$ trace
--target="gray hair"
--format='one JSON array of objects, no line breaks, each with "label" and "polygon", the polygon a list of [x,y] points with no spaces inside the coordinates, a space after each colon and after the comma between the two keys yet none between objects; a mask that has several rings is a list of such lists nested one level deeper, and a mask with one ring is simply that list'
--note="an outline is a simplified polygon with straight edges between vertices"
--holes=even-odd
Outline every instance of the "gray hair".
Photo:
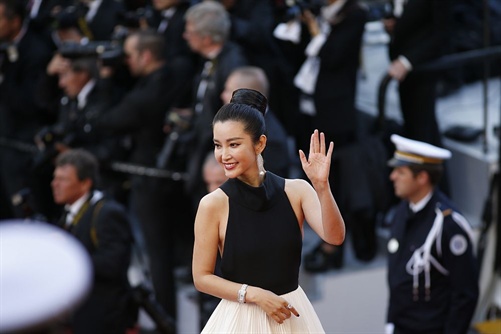
[{"label": "gray hair", "polygon": [[212,0],[210,1],[204,1],[189,8],[185,15],[186,21],[190,21],[195,27],[196,32],[202,36],[210,36],[215,43],[224,43],[228,38],[230,32],[231,24],[229,14],[221,3]]}]

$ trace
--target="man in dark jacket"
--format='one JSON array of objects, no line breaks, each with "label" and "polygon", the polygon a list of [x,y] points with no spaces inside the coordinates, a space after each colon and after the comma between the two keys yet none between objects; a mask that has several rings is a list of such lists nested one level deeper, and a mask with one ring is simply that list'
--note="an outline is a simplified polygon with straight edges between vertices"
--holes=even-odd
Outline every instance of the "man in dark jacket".
[{"label": "man in dark jacket", "polygon": [[65,206],[65,213],[60,221],[60,226],[76,237],[83,245],[90,255],[94,271],[94,281],[90,295],[72,315],[70,321],[73,334],[103,333],[125,333],[128,326],[133,324],[135,315],[131,310],[130,288],[127,273],[130,261],[132,242],[132,237],[129,223],[125,209],[116,202],[109,199],[104,199],[103,194],[95,189],[98,175],[98,164],[96,158],[86,151],[78,149],[66,151],[58,156],[52,186],[55,202]]},{"label": "man in dark jacket", "polygon": [[190,191],[203,183],[201,170],[203,162],[207,153],[212,147],[212,118],[223,104],[220,98],[227,78],[234,69],[247,64],[247,60],[241,48],[229,40],[231,24],[230,17],[223,5],[215,1],[205,1],[190,7],[186,14],[186,24],[184,36],[192,50],[200,56],[201,64],[193,86],[193,125],[195,136],[193,151],[188,167],[190,178],[186,188]]},{"label": "man in dark jacket", "polygon": [[[93,124],[97,130],[110,134],[129,134],[132,140],[132,148],[128,162],[133,164],[155,168],[158,155],[165,141],[164,122],[166,113],[177,105],[178,99],[185,95],[191,83],[189,79],[172,70],[170,64],[165,61],[163,36],[153,31],[138,31],[128,36],[124,45],[124,51],[129,69],[132,75],[138,77],[138,81],[130,92],[124,96],[120,103],[98,117]],[[149,262],[154,289],[159,302],[173,318],[176,313],[176,298],[173,272],[175,263],[175,241],[179,229],[183,229],[189,220],[186,216],[188,209],[182,210],[190,205],[183,195],[183,183],[174,180],[154,178],[137,173],[131,176],[130,205],[131,213],[136,217],[144,237],[145,244],[149,257]]]},{"label": "man in dark jacket", "polygon": [[391,140],[396,146],[396,150],[389,164],[393,169],[390,178],[393,183],[395,195],[403,200],[397,207],[391,225],[390,237],[387,246],[389,254],[388,281],[390,296],[387,317],[387,333],[392,334],[412,333],[417,334],[463,334],[468,332],[478,297],[478,269],[473,247],[472,229],[467,221],[457,210],[451,200],[435,187],[443,171],[443,161],[451,157],[451,151],[396,135],[392,135]]},{"label": "man in dark jacket", "polygon": [[[300,101],[300,115],[297,132],[297,145],[304,150],[309,146],[310,134],[314,129],[322,129],[327,139],[334,141],[337,150],[348,147],[356,142],[358,122],[355,106],[355,99],[362,41],[365,24],[368,16],[367,10],[356,0],[329,0],[322,8],[320,15],[316,16],[309,10],[304,11],[303,16],[311,38],[305,52],[308,57],[295,78],[295,84],[301,90]],[[334,246],[321,242],[314,250],[306,255],[304,263],[306,271],[315,272],[323,272],[332,268],[340,268],[343,264],[343,257],[344,245]],[[334,159],[331,165],[330,184],[335,197],[342,198],[342,184],[347,175],[338,173],[339,169],[339,159]],[[349,230],[357,223],[355,219],[347,219],[346,223]],[[339,202],[340,208],[343,212],[348,213],[349,208]],[[307,70],[309,64],[316,64],[316,72]]]},{"label": "man in dark jacket", "polygon": [[393,78],[399,82],[399,93],[401,109],[404,122],[404,135],[410,138],[430,143],[441,147],[441,138],[435,114],[436,92],[436,76],[432,73],[425,73],[413,72],[416,68],[441,56],[447,49],[447,32],[451,14],[450,7],[450,0],[394,0],[392,18],[384,20],[385,27],[391,38],[389,45],[389,55],[391,63],[387,73]]}]

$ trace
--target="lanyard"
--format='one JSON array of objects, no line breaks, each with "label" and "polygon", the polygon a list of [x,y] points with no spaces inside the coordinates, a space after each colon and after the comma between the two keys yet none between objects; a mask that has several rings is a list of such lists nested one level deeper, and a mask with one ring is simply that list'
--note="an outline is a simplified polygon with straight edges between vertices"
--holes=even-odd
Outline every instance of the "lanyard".
[{"label": "lanyard", "polygon": [[77,225],[81,219],[83,215],[88,209],[90,207],[90,203],[91,197],[89,197],[89,198],[82,206],[77,213],[73,219],[71,223],[67,228],[68,231],[72,231]]}]

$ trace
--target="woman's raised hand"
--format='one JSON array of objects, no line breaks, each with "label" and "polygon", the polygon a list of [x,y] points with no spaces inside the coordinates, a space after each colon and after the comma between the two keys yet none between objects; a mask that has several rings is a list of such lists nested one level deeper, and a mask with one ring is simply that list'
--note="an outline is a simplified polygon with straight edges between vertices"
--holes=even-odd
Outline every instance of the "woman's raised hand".
[{"label": "woman's raised hand", "polygon": [[332,155],[334,144],[330,141],[328,150],[326,151],[325,134],[316,130],[311,136],[309,154],[307,159],[303,150],[299,150],[299,154],[303,170],[312,183],[314,184],[318,182],[324,182],[328,181]]}]

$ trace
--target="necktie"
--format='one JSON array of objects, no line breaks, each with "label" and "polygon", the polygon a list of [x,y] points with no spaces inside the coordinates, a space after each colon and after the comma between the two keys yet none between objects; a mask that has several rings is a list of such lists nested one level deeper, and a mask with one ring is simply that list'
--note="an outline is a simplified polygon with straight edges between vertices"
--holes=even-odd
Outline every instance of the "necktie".
[{"label": "necktie", "polygon": [[70,122],[74,122],[77,118],[78,114],[78,101],[75,97],[75,99],[70,99],[68,103],[68,119]]},{"label": "necktie", "polygon": [[60,218],[59,217],[58,225],[63,228],[66,229],[67,229],[66,223],[68,216],[68,215],[70,211],[66,209],[64,209],[64,210]]},{"label": "necktie", "polygon": [[30,0],[28,3],[27,7],[27,11],[29,14],[30,18],[35,18],[37,15],[39,11],[42,0]]},{"label": "necktie", "polygon": [[170,20],[174,14],[175,12],[175,8],[171,8],[167,10],[165,10],[162,14],[163,18],[158,27],[157,30],[158,33],[163,34],[167,28]]},{"label": "necktie", "polygon": [[408,206],[407,213],[407,217],[408,219],[412,219],[414,218],[416,213],[409,207]]},{"label": "necktie", "polygon": [[204,65],[204,68],[201,74],[201,80],[198,87],[197,91],[195,109],[195,113],[198,114],[202,112],[203,108],[203,102],[205,95],[209,82],[209,81],[214,69],[214,60],[207,60]]},{"label": "necktie", "polygon": [[75,214],[68,210],[67,215],[66,213],[65,229],[70,232],[72,231],[74,224],[73,226],[73,221],[75,217]]}]

